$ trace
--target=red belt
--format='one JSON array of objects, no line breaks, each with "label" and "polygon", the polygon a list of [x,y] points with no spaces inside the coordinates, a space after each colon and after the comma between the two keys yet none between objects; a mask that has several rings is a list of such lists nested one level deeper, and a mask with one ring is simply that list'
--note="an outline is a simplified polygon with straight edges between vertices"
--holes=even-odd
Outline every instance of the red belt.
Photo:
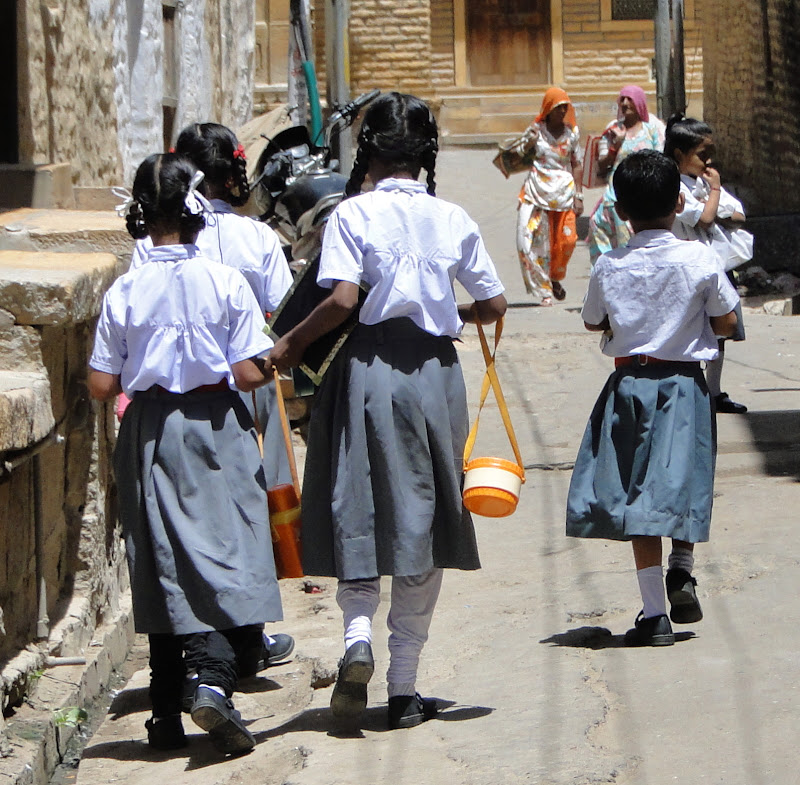
[{"label": "red belt", "polygon": [[676,364],[680,365],[693,364],[699,364],[699,361],[686,360],[686,361],[665,360],[647,355],[642,355],[638,355],[624,356],[615,358],[615,368],[634,366],[639,367],[650,365]]}]

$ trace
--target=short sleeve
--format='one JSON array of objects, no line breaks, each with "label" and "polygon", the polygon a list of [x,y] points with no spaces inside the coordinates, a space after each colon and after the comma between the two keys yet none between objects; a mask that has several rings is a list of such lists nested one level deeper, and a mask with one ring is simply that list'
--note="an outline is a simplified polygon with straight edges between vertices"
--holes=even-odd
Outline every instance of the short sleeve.
[{"label": "short sleeve", "polygon": [[113,298],[117,291],[117,287],[112,287],[105,295],[95,334],[95,338],[93,350],[89,363],[90,367],[96,370],[115,375],[121,374],[123,364],[128,355],[123,326],[118,324],[113,314]]},{"label": "short sleeve", "polygon": [[475,300],[487,300],[504,292],[504,287],[497,274],[494,264],[489,255],[479,231],[477,224],[469,220],[464,238],[461,244],[461,262],[455,277]]},{"label": "short sleeve", "polygon": [[685,203],[683,211],[676,215],[676,220],[685,226],[691,228],[695,228],[699,221],[705,206],[704,203],[697,199],[685,184],[681,182],[681,192],[685,198]]},{"label": "short sleeve", "polygon": [[[715,258],[714,263],[716,269],[710,279],[706,304],[706,312],[711,317],[722,316],[734,310],[740,299],[738,294],[720,265]],[[715,253],[708,248],[710,255]]]},{"label": "short sleeve", "polygon": [[273,341],[263,332],[266,324],[259,305],[251,288],[242,274],[237,270],[230,268],[232,278],[229,299],[229,331],[226,357],[230,365],[266,352],[273,346]]},{"label": "short sleeve", "polygon": [[277,234],[267,226],[263,226],[263,254],[264,288],[262,301],[267,311],[274,311],[280,304],[285,294],[291,287],[293,281],[291,272]]},{"label": "short sleeve", "polygon": [[340,205],[331,215],[325,228],[317,283],[324,288],[331,288],[336,281],[346,281],[359,285],[362,279],[363,269],[363,251],[353,227],[354,212],[350,210],[351,215],[345,215]]},{"label": "short sleeve", "polygon": [[584,322],[588,324],[597,325],[601,324],[608,314],[608,310],[602,297],[602,293],[600,283],[600,275],[602,271],[601,257],[592,269],[590,276],[588,288],[582,309],[581,316]]}]

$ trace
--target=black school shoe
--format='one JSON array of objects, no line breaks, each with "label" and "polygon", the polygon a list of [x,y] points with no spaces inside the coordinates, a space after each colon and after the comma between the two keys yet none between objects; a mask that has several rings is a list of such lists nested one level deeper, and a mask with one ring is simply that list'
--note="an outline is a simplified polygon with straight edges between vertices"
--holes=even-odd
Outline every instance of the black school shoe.
[{"label": "black school shoe", "polygon": [[256,673],[278,664],[286,660],[294,650],[295,646],[295,641],[293,637],[287,634],[279,633],[270,636],[272,642],[268,644],[264,639],[264,650],[261,659],[258,660]]},{"label": "black school shoe", "polygon": [[715,410],[719,413],[743,414],[748,411],[748,407],[746,405],[733,401],[726,392],[722,392],[714,398]]},{"label": "black school shoe", "polygon": [[255,739],[243,723],[240,714],[235,709],[231,700],[205,686],[199,686],[196,691],[191,713],[192,720],[201,728],[207,731],[215,747],[224,754],[242,754],[254,749]]},{"label": "black school shoe", "polygon": [[388,725],[390,730],[414,727],[436,716],[438,711],[435,699],[422,697],[417,693],[412,696],[400,696],[390,697],[388,701]]},{"label": "black school shoe", "polygon": [[149,746],[158,750],[173,750],[186,747],[188,743],[183,728],[180,715],[173,715],[157,720],[153,717],[145,722]]},{"label": "black school shoe", "polygon": [[344,657],[340,660],[338,676],[333,691],[330,703],[331,710],[336,719],[354,721],[360,717],[367,705],[367,685],[374,671],[374,660],[370,644],[363,641],[356,641],[346,651]]},{"label": "black school shoe", "polygon": [[640,612],[635,621],[635,626],[626,632],[624,639],[625,645],[633,647],[648,646],[667,646],[675,644],[675,637],[668,618],[665,614],[647,618]]},{"label": "black school shoe", "polygon": [[688,571],[678,568],[670,568],[666,574],[665,581],[667,596],[671,606],[670,613],[670,619],[677,624],[687,624],[700,621],[703,617],[703,613],[695,591],[696,580]]}]

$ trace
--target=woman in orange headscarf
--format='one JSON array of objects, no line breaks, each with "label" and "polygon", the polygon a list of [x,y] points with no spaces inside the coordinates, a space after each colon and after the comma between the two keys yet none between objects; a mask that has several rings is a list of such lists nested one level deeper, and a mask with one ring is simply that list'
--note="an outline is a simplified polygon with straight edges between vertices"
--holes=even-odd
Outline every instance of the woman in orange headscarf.
[{"label": "woman in orange headscarf", "polygon": [[567,264],[577,243],[576,217],[583,212],[583,197],[580,186],[583,166],[582,154],[574,109],[566,92],[558,87],[550,87],[545,94],[540,111],[520,141],[519,152],[534,160],[519,196],[519,210],[517,226],[517,245],[524,283],[529,294],[540,297],[541,305],[552,305],[552,297],[562,301],[566,294],[561,282],[565,276]]}]

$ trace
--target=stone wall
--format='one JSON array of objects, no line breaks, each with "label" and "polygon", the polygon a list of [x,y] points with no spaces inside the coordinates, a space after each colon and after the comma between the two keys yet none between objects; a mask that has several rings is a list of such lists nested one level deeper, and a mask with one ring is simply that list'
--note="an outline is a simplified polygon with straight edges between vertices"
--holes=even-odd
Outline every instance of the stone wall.
[{"label": "stone wall", "polygon": [[175,5],[175,51],[166,43],[162,0],[142,0],[138,3],[83,0],[68,3],[61,0],[20,0],[18,20],[20,163],[29,165],[66,162],[72,166],[72,184],[79,186],[108,185],[130,180],[136,167],[146,155],[164,149],[164,75],[167,70],[175,75],[177,91],[172,139],[189,122],[214,120],[237,127],[249,119],[252,110],[255,9],[252,0],[199,0]]},{"label": "stone wall", "polygon": [[703,26],[706,58],[705,93],[706,116],[715,131],[715,141],[726,179],[740,185],[749,198],[747,206],[751,215],[780,215],[800,212],[800,193],[796,186],[800,170],[800,64],[800,10],[793,0],[745,0],[733,4],[717,0],[705,0]]},{"label": "stone wall", "polygon": [[[0,600],[5,634],[0,637],[0,659],[6,661],[37,638],[46,640],[49,654],[79,654],[86,648],[97,625],[119,608],[120,593],[126,586],[123,551],[116,520],[109,457],[115,433],[111,407],[91,405],[86,388],[87,365],[93,342],[94,325],[104,291],[120,270],[115,255],[104,253],[64,253],[0,250],[0,347],[0,536],[3,558],[0,562]],[[38,579],[43,579],[44,595]]]}]

